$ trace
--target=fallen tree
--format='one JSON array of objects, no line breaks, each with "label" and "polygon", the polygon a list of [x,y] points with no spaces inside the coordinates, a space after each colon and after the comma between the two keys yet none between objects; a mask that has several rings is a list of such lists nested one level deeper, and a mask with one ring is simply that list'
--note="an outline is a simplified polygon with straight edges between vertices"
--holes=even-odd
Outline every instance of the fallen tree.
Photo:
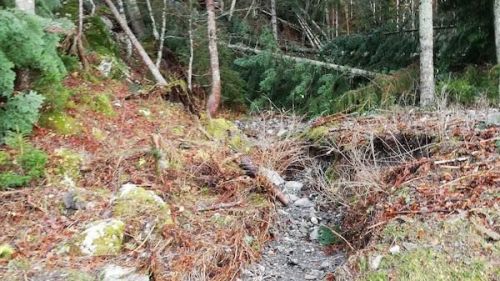
[{"label": "fallen tree", "polygon": [[152,74],[158,85],[168,85],[165,79],[162,75],[159,70],[151,59],[134,34],[130,29],[127,24],[127,23],[123,18],[113,3],[109,0],[104,0],[104,1],[110,9],[116,19],[131,41],[132,44],[136,50],[137,50],[143,61],[149,69]]},{"label": "fallen tree", "polygon": [[[382,75],[382,74],[352,67],[334,64],[310,59],[306,58],[296,57],[291,56],[277,53],[272,53],[273,57],[282,58],[288,60],[294,61],[298,63],[303,63],[315,65],[335,70],[352,74],[354,76],[363,76],[372,78],[378,76]],[[240,51],[245,52],[251,52],[257,54],[264,52],[264,51],[259,49],[247,47],[242,45],[228,44],[227,46],[231,49]]]}]

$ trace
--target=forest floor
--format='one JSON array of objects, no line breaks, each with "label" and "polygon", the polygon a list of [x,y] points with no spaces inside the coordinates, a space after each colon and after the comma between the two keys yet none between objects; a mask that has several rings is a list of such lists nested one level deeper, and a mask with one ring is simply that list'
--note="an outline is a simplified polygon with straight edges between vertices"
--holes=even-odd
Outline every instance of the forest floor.
[{"label": "forest floor", "polygon": [[[74,91],[73,104],[66,115],[50,116],[53,129],[36,128],[28,142],[48,153],[49,160],[45,179],[26,188],[0,191],[1,223],[0,245],[10,245],[15,253],[0,255],[0,280],[9,280],[280,280],[430,280],[498,280],[500,264],[500,201],[500,126],[484,111],[434,113],[394,111],[367,116],[335,115],[307,122],[285,114],[266,114],[251,117],[228,113],[223,115],[228,119],[201,120],[185,111],[181,105],[164,102],[161,96],[131,97],[133,90],[124,83],[109,81],[89,83],[75,75],[67,79],[66,85]],[[117,220],[124,222],[124,234],[115,234],[103,254],[93,255],[77,241],[97,222]],[[282,191],[289,201],[289,207],[274,199],[272,188]],[[141,195],[134,198],[122,197],[130,188]],[[14,155],[16,151],[5,147],[7,153]],[[157,197],[149,197],[152,190]]]}]

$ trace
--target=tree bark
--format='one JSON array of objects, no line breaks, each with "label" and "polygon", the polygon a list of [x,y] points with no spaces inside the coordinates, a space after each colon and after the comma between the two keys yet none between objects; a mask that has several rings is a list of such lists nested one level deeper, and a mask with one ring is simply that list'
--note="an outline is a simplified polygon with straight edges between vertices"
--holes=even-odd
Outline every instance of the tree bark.
[{"label": "tree bark", "polygon": [[[296,57],[274,53],[273,52],[272,56],[278,58],[282,58],[288,60],[294,61],[299,63],[303,63],[315,65],[331,69],[338,71],[345,72],[349,73],[355,76],[374,77],[378,76],[382,74],[361,69],[329,63],[309,59],[300,57]],[[262,50],[239,45],[230,44],[227,46],[231,49],[237,50],[245,52],[252,52],[258,54],[263,52]]]},{"label": "tree bark", "polygon": [[[188,34],[189,32],[189,44],[190,54],[188,68],[188,78],[187,76],[188,88],[191,92],[192,90],[192,82],[193,70],[194,50],[193,27],[193,8],[192,1],[194,0],[189,0],[189,14],[190,12],[189,21],[189,29]],[[230,18],[231,16],[231,11],[230,13]],[[233,0],[234,4],[235,0]]]},{"label": "tree bark", "polygon": [[[497,59],[497,64],[499,64],[500,66],[500,0],[495,0],[494,5],[494,20],[496,49]],[[498,94],[500,97],[500,75],[498,78]]]},{"label": "tree bark", "polygon": [[433,46],[433,17],[432,0],[420,0],[419,13],[419,23],[420,45],[421,50],[420,55],[420,102],[423,107],[433,104],[435,91],[434,78]]},{"label": "tree bark", "polygon": [[236,0],[232,0],[230,7],[229,14],[229,21],[231,21],[235,8],[236,2]]},{"label": "tree bark", "polygon": [[167,4],[167,0],[163,0],[162,20],[161,34],[160,34],[158,39],[159,41],[159,45],[157,54],[156,67],[159,68],[160,68],[161,59],[162,59],[163,50],[164,42],[165,38],[164,38],[166,30],[166,20]]},{"label": "tree bark", "polygon": [[15,7],[20,10],[25,12],[26,13],[31,14],[35,14],[35,0],[15,0]]},{"label": "tree bark", "polygon": [[206,0],[206,5],[208,17],[208,30],[209,50],[210,60],[212,79],[212,86],[211,93],[208,99],[207,104],[207,112],[210,117],[215,117],[220,104],[221,96],[221,84],[219,64],[218,50],[217,45],[217,33],[214,0]]},{"label": "tree bark", "polygon": [[495,35],[496,48],[497,60],[497,64],[500,64],[500,0],[495,0],[494,5],[494,15],[495,21],[494,19]]},{"label": "tree bark", "polygon": [[[127,21],[127,19],[125,11],[124,6],[123,0],[117,0],[118,5],[118,9],[121,16],[124,20],[126,23]],[[130,40],[130,39],[127,38],[125,41],[126,47],[126,56],[128,60],[131,57],[132,53],[132,44]]]},{"label": "tree bark", "polygon": [[160,38],[156,24],[156,23],[154,15],[152,8],[151,2],[150,0],[146,0],[146,4],[148,9],[148,12],[150,16],[152,27],[153,37],[157,40],[161,39]]},{"label": "tree bark", "polygon": [[145,28],[142,16],[138,5],[136,0],[125,0],[127,12],[128,12],[131,24],[136,36],[140,38],[144,35],[145,31]]},{"label": "tree bark", "polygon": [[112,0],[104,0],[104,1],[111,11],[117,20],[121,27],[126,33],[135,49],[137,50],[143,61],[149,69],[152,74],[158,85],[166,85],[167,83],[165,79],[162,75],[149,56],[128,26],[126,21],[122,18],[119,12],[111,1]]},{"label": "tree bark", "polygon": [[279,40],[278,33],[277,19],[276,10],[276,0],[271,0],[271,23],[272,27],[273,35],[276,41],[278,41]]}]

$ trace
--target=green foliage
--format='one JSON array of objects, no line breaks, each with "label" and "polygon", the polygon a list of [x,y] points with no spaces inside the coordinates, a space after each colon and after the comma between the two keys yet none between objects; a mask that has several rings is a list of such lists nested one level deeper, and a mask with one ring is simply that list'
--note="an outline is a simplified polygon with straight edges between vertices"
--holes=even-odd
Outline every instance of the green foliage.
[{"label": "green foliage", "polygon": [[[330,245],[337,244],[341,242],[340,238],[333,232],[331,228],[324,226],[320,226],[318,239],[321,245],[327,246]],[[339,228],[337,226],[336,232],[338,232]]]},{"label": "green foliage", "polygon": [[119,50],[108,29],[104,23],[99,16],[87,17],[86,21],[85,36],[87,41],[90,48],[100,54],[104,55],[119,56]]},{"label": "green foliage", "polygon": [[6,106],[0,107],[0,142],[5,136],[7,132],[15,131],[21,133],[30,133],[33,125],[38,120],[39,114],[39,109],[40,109],[44,98],[33,91],[27,94],[18,94],[7,98]]},{"label": "green foliage", "polygon": [[11,157],[7,152],[0,151],[0,158],[3,158],[0,162],[0,189],[20,187],[26,185],[33,180],[39,179],[43,177],[48,158],[46,153],[33,147],[25,141],[22,134],[10,134],[6,139],[7,146],[11,149],[13,154],[15,154],[15,158]]},{"label": "green foliage", "polygon": [[[29,133],[33,124],[37,121],[44,98],[49,107],[61,108],[65,102],[65,97],[61,82],[66,72],[64,65],[57,53],[58,36],[44,31],[45,27],[55,22],[33,15],[29,15],[18,11],[0,10],[0,95],[5,103],[0,106],[0,141],[10,131]],[[14,82],[16,78],[16,69],[29,69],[37,79],[33,86],[34,92],[14,94]],[[43,97],[36,93],[40,93]]]},{"label": "green foliage", "polygon": [[40,124],[45,127],[49,128],[53,130],[57,133],[63,135],[73,135],[79,133],[81,129],[81,125],[72,117],[66,113],[57,111],[53,111],[51,112],[47,112],[42,115],[40,119]]}]

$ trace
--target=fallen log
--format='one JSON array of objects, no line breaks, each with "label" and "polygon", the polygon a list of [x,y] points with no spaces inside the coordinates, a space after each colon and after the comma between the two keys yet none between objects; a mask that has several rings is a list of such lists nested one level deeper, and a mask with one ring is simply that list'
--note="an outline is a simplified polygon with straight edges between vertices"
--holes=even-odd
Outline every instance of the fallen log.
[{"label": "fallen log", "polygon": [[[288,60],[294,61],[298,63],[304,63],[323,67],[343,72],[349,73],[353,75],[369,77],[374,77],[382,75],[382,74],[366,70],[330,63],[309,59],[307,58],[295,57],[287,55],[275,53],[272,53],[272,57],[273,56],[277,58],[282,58]],[[259,49],[247,47],[242,45],[228,44],[227,46],[231,49],[240,51],[245,52],[251,52],[257,54],[264,52],[264,51]]]}]

